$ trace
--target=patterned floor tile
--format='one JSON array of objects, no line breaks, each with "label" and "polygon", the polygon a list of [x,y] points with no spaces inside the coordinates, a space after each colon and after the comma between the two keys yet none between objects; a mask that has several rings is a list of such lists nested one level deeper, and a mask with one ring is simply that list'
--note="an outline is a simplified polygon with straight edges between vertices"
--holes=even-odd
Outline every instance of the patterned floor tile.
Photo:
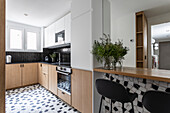
[{"label": "patterned floor tile", "polygon": [[44,88],[42,86],[38,85],[32,85],[34,86],[30,86],[22,88],[11,90],[6,91],[6,113],[79,113],[78,111],[67,104],[60,99]]}]

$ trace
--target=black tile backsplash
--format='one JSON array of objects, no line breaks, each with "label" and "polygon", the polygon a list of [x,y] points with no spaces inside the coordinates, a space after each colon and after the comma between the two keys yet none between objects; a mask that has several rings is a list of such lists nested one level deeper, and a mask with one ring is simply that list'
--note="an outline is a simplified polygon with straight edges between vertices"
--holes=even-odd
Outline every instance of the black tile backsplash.
[{"label": "black tile backsplash", "polygon": [[39,62],[43,60],[43,53],[31,52],[6,52],[6,55],[11,55],[12,57],[12,63],[27,62]]},{"label": "black tile backsplash", "polygon": [[[71,51],[70,47],[65,48],[67,47],[63,48],[59,48],[51,49],[45,48],[44,47],[43,52],[38,52],[40,53],[34,52],[6,52],[6,55],[11,55],[12,57],[12,63],[28,62],[40,62],[45,61],[45,56],[48,56],[50,60],[49,62],[51,62],[51,58],[50,58],[49,54],[51,54],[55,52],[60,52],[61,56],[61,62],[69,62],[71,61],[70,57],[71,59],[70,55],[71,57],[71,52],[69,51]],[[56,61],[58,61],[58,55],[57,53]]]},{"label": "black tile backsplash", "polygon": [[[51,54],[55,52],[59,52],[61,55],[61,62],[70,62],[71,60],[71,51],[70,47],[66,47],[68,48],[60,48],[54,49],[44,48],[43,51],[43,61],[45,61],[45,56],[48,56],[49,58],[50,60],[51,58],[50,57],[49,54]],[[58,55],[57,53],[56,61],[58,61]]]}]

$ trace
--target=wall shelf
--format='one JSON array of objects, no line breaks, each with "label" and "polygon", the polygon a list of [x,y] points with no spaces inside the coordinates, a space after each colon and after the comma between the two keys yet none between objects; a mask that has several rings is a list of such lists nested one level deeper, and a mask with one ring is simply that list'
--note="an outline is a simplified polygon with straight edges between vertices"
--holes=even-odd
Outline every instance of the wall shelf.
[{"label": "wall shelf", "polygon": [[136,13],[136,67],[141,68],[147,68],[147,20],[145,16],[144,12],[140,12]]},{"label": "wall shelf", "polygon": [[139,32],[136,33],[139,34],[143,33],[143,31],[139,31]]}]

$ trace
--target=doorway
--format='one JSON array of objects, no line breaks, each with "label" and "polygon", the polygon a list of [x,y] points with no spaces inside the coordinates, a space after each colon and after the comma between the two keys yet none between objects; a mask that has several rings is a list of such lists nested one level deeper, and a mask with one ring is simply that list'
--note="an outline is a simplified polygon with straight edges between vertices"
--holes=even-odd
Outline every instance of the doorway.
[{"label": "doorway", "polygon": [[163,23],[154,25],[151,26],[151,46],[152,62],[152,69],[165,69],[169,70],[170,68],[170,64],[167,62],[170,62],[170,50],[169,52],[170,48],[170,22],[165,22],[167,23]]}]

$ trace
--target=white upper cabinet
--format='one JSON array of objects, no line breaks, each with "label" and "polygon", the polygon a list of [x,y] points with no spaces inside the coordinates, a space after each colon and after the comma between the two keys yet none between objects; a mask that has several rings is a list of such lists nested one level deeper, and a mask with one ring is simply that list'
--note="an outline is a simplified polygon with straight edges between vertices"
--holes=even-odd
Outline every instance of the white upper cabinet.
[{"label": "white upper cabinet", "polygon": [[44,39],[45,43],[44,43],[45,45],[43,46],[48,47],[60,44],[61,43],[56,43],[55,40],[55,34],[64,30],[65,30],[65,43],[71,43],[71,15],[70,13],[68,14],[57,21],[46,28],[45,29],[45,41]]},{"label": "white upper cabinet", "polygon": [[71,43],[71,13],[69,13],[69,14],[65,16],[65,43]]}]

